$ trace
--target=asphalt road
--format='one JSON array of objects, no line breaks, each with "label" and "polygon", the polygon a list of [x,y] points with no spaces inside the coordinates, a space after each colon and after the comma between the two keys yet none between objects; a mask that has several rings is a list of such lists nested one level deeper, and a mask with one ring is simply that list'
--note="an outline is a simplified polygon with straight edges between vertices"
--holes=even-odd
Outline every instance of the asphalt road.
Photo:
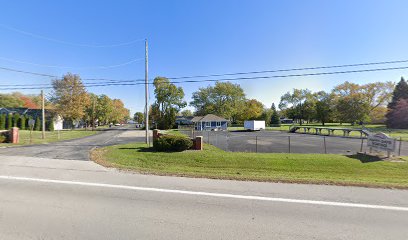
[{"label": "asphalt road", "polygon": [[[78,139],[63,141],[48,144],[44,144],[25,146],[21,146],[4,148],[0,148],[0,155],[21,156],[39,157],[70,160],[89,160],[89,153],[92,148],[125,143],[137,141],[144,141],[143,132],[135,130],[133,126],[126,126],[124,127],[115,127],[102,131],[98,134]],[[140,132],[140,134],[134,135],[129,135],[128,132]]]},{"label": "asphalt road", "polygon": [[[144,175],[108,169],[86,160],[88,155],[82,153],[95,146],[139,140],[143,140],[143,132],[119,129],[82,139],[47,145],[35,146],[30,151],[25,148],[2,149],[0,153],[0,239],[132,239],[291,239],[295,240],[320,239],[408,239],[408,190],[399,190],[293,184],[249,182]],[[82,152],[68,154],[67,150]]]},{"label": "asphalt road", "polygon": [[[292,153],[321,153],[344,154],[354,154],[361,151],[362,140],[357,138],[348,138],[336,136],[322,136],[274,131],[242,132],[213,132],[205,131],[203,132],[195,132],[194,135],[197,136],[202,135],[204,141],[227,151],[242,152],[286,153],[290,151]],[[408,156],[408,142],[403,141],[401,144],[401,155]],[[363,153],[369,151],[366,140],[364,138],[362,148]],[[399,146],[400,146],[398,141],[395,154],[398,154]],[[191,131],[184,131],[185,134],[192,135]]]}]

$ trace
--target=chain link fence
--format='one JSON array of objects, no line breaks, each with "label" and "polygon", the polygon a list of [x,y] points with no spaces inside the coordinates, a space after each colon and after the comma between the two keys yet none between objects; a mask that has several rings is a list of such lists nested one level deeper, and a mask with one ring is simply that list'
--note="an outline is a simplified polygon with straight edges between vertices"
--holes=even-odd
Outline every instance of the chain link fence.
[{"label": "chain link fence", "polygon": [[[203,136],[204,142],[213,145],[226,151],[239,152],[277,153],[310,153],[333,154],[354,154],[358,152],[369,152],[367,145],[367,140],[364,138],[355,138],[332,136],[327,136],[304,134],[294,134],[282,132],[269,131],[253,132],[239,132],[217,131],[205,131],[179,130],[183,133],[193,138],[197,136]],[[408,155],[408,143],[399,139],[397,140],[395,155]]]}]

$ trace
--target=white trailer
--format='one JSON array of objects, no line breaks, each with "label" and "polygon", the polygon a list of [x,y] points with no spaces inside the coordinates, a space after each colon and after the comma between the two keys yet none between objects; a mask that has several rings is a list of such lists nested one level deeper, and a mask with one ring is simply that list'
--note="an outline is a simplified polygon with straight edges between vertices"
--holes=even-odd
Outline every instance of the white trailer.
[{"label": "white trailer", "polygon": [[265,128],[265,121],[257,120],[247,120],[245,121],[244,122],[244,126],[245,130],[255,131],[264,130]]}]

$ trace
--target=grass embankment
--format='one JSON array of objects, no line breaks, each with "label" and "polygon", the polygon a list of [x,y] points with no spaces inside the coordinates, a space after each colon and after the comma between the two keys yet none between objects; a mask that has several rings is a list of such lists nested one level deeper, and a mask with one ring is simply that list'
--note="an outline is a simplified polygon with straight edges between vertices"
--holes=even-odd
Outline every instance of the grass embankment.
[{"label": "grass embankment", "polygon": [[98,133],[98,131],[93,131],[81,129],[82,130],[68,130],[60,131],[58,134],[58,131],[50,131],[52,132],[46,131],[45,134],[45,139],[42,139],[42,132],[40,131],[32,131],[32,141],[30,144],[30,131],[26,130],[20,130],[19,133],[19,144],[1,143],[0,142],[0,146],[13,146],[18,145],[41,144],[54,142],[73,139],[89,136]]},{"label": "grass embankment", "polygon": [[[400,138],[404,141],[408,141],[408,129],[388,129],[385,125],[379,124],[373,124],[369,125],[364,125],[364,127],[373,132],[383,132],[393,137],[398,139]],[[302,126],[327,127],[342,128],[352,128],[361,129],[361,126],[359,125],[344,124],[340,125],[339,123],[327,123],[323,126],[320,124],[303,124]],[[290,124],[283,124],[279,127],[266,127],[266,130],[275,131],[287,131],[293,126],[300,126],[299,124],[294,125]],[[244,130],[244,127],[228,127],[228,130],[234,131]],[[349,136],[356,137],[360,137],[360,133],[356,132],[351,132]],[[343,131],[335,131],[333,135],[341,136],[343,135]],[[323,129],[322,134],[328,134],[328,131],[324,130]]]},{"label": "grass embankment", "polygon": [[204,151],[166,152],[156,152],[141,143],[133,143],[122,145],[111,146],[94,150],[91,157],[101,165],[137,171],[138,172],[162,175],[174,175],[196,177],[227,179],[282,182],[289,182],[323,184],[350,185],[380,187],[408,188],[408,162],[406,158],[399,162],[379,161],[373,158],[361,158],[357,156],[348,156],[325,154],[297,154],[263,153],[249,153],[227,152],[210,145],[205,145]]}]

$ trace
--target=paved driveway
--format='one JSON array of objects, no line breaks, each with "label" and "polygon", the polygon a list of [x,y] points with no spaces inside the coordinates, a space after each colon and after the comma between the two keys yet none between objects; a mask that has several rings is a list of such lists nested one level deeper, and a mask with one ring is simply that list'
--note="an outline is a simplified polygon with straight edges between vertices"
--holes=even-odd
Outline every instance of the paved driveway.
[{"label": "paved driveway", "polygon": [[89,160],[89,153],[92,148],[118,144],[121,144],[138,141],[144,141],[144,131],[136,130],[130,127],[124,127],[120,128],[114,128],[103,131],[98,134],[82,138],[48,144],[44,144],[25,146],[9,147],[0,149],[0,156],[23,156],[58,159],[73,160]]}]

